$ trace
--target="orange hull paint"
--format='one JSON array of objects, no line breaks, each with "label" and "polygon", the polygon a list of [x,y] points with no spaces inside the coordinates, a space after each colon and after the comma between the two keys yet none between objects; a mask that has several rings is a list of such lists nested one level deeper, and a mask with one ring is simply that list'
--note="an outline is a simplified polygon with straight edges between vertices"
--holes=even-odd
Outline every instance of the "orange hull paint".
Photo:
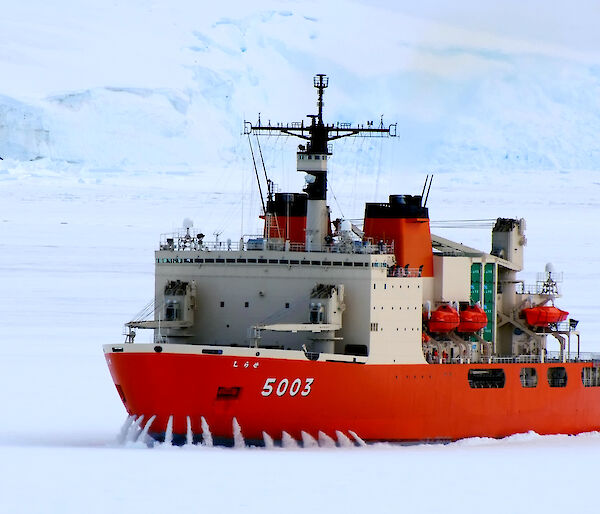
[{"label": "orange hull paint", "polygon": [[[275,439],[280,439],[284,430],[299,440],[303,430],[316,437],[319,430],[335,437],[335,431],[353,431],[366,440],[412,441],[431,440],[452,440],[475,436],[499,437],[531,430],[541,434],[560,433],[572,434],[600,429],[600,387],[583,387],[580,370],[590,363],[402,365],[378,365],[205,355],[124,352],[106,355],[113,380],[121,391],[128,413],[136,415],[157,416],[149,432],[158,437],[164,432],[169,416],[173,414],[175,434],[186,434],[186,416],[190,417],[193,433],[201,433],[201,415],[208,422],[213,437],[232,438],[232,419],[237,418],[245,438],[261,440],[263,430]],[[471,389],[467,379],[468,370],[477,368],[501,368],[505,370],[506,383],[503,389]],[[550,388],[546,379],[546,369],[551,366],[565,366],[568,374],[567,387]],[[519,375],[523,366],[537,368],[538,384],[537,388],[522,388]],[[277,393],[278,383],[287,378],[290,385],[297,377],[302,384],[293,397],[288,387],[280,397]],[[229,394],[239,388],[237,397],[216,398],[220,387]],[[274,378],[272,394],[262,395],[268,378]],[[306,396],[302,396],[308,379],[314,379]]]}]

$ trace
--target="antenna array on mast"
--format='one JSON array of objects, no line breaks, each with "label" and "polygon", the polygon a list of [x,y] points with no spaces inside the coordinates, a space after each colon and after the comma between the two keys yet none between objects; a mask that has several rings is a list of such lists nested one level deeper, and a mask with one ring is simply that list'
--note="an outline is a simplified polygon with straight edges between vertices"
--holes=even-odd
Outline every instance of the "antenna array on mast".
[{"label": "antenna array on mast", "polygon": [[391,124],[386,127],[383,122],[383,116],[381,116],[379,125],[375,126],[372,121],[362,124],[353,125],[349,123],[324,124],[323,119],[323,97],[324,89],[328,87],[328,77],[323,74],[317,74],[314,78],[314,86],[318,91],[318,99],[317,103],[318,114],[306,116],[311,119],[310,124],[305,124],[304,121],[288,123],[264,124],[259,117],[256,124],[246,121],[244,123],[244,134],[249,134],[253,132],[258,135],[267,135],[277,133],[298,137],[309,141],[306,150],[308,154],[329,154],[327,142],[350,136],[375,137],[395,137],[397,124]]}]

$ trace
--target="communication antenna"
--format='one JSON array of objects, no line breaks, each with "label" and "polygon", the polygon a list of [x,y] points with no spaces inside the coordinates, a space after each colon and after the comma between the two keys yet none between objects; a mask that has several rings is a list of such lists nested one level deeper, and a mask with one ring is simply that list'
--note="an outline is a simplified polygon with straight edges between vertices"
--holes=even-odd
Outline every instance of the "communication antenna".
[{"label": "communication antenna", "polygon": [[432,183],[433,178],[433,174],[432,174],[429,180],[429,187],[428,185],[426,196],[423,205],[423,207],[426,207],[427,202],[428,198]]},{"label": "communication antenna", "polygon": [[261,121],[260,114],[257,123],[244,121],[244,134],[254,133],[260,135],[281,134],[301,138],[308,142],[304,151],[307,155],[322,154],[332,155],[327,142],[346,137],[352,136],[373,137],[396,137],[397,124],[391,124],[386,127],[381,117],[379,127],[374,126],[374,122],[367,122],[366,126],[362,124],[340,123],[324,124],[323,119],[323,94],[328,85],[328,77],[324,74],[317,74],[314,78],[313,84],[317,91],[317,101],[318,113],[313,115],[306,115],[310,120],[310,125],[303,122],[281,123],[274,125],[269,121],[267,125]]},{"label": "communication antenna", "polygon": [[421,193],[421,198],[424,198],[425,192],[425,191],[429,177],[429,174],[427,174],[426,177],[423,187],[422,194]]}]

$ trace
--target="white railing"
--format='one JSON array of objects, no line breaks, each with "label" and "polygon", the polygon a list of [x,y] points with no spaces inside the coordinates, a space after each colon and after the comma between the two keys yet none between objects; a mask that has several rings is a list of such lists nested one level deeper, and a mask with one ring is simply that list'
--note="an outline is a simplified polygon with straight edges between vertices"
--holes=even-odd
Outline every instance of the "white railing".
[{"label": "white railing", "polygon": [[[492,363],[496,364],[523,363],[521,364],[546,362],[549,363],[572,362],[593,362],[595,367],[600,367],[600,353],[582,352],[578,354],[572,352],[570,357],[564,352],[564,362],[559,351],[546,352],[543,362],[539,355],[492,356],[491,357],[483,356],[476,359],[454,358],[440,359],[440,364],[457,364],[468,363],[473,364]],[[438,363],[438,361],[433,361],[429,363]]]},{"label": "white railing", "polygon": [[[183,229],[173,233],[161,234],[159,249],[169,251],[259,251],[263,250],[302,252],[306,251],[305,245],[301,243],[294,243],[286,242],[281,239],[266,239],[261,236],[253,235],[247,235],[237,241],[228,240],[224,241],[205,241],[203,233],[194,234],[192,229]],[[393,245],[359,241],[334,240],[331,244],[322,246],[318,253],[357,254],[391,254],[395,251]]]},{"label": "white railing", "polygon": [[161,234],[159,249],[173,251],[215,251],[219,250],[236,251],[244,248],[244,241],[233,241],[229,239],[225,241],[212,241],[210,242],[204,241],[204,235],[200,233],[196,234],[192,233],[189,229],[183,229],[173,233]]},{"label": "white railing", "polygon": [[600,367],[600,353],[594,352],[580,352],[578,357],[576,356],[571,358],[570,360],[575,362],[580,361],[590,362],[594,362],[598,364],[598,367]]},{"label": "white railing", "polygon": [[538,282],[534,284],[526,284],[522,283],[518,284],[516,290],[518,294],[527,295],[537,295],[548,294],[553,296],[561,294],[561,289],[559,284],[554,284],[552,289],[548,287],[548,285],[542,282]]},{"label": "white railing", "polygon": [[517,355],[515,356],[495,356],[490,358],[491,363],[538,363],[542,361],[539,355]]},{"label": "white railing", "polygon": [[550,281],[555,282],[562,282],[563,280],[563,273],[561,272],[550,272],[552,273],[544,272],[538,272],[536,278],[537,282],[541,282],[542,283]]},{"label": "white railing", "polygon": [[388,277],[422,277],[422,271],[423,267],[415,268],[411,268],[406,266],[404,267],[393,266],[388,268]]}]

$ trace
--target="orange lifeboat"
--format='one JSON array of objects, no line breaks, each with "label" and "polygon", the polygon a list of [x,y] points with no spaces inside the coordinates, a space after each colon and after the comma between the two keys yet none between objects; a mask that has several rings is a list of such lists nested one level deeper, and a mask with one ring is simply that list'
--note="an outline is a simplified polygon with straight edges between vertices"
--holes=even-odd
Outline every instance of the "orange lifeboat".
[{"label": "orange lifeboat", "polygon": [[473,333],[478,331],[487,326],[488,320],[485,312],[478,304],[473,306],[469,306],[460,312],[460,322],[457,331],[461,333]]},{"label": "orange lifeboat", "polygon": [[527,308],[522,311],[529,325],[535,327],[546,327],[551,324],[561,322],[566,320],[569,313],[554,306],[537,306],[539,307]]},{"label": "orange lifeboat", "polygon": [[442,305],[432,312],[427,324],[430,333],[447,333],[456,328],[457,328],[460,322],[460,316],[456,309],[455,309],[449,305]]}]

